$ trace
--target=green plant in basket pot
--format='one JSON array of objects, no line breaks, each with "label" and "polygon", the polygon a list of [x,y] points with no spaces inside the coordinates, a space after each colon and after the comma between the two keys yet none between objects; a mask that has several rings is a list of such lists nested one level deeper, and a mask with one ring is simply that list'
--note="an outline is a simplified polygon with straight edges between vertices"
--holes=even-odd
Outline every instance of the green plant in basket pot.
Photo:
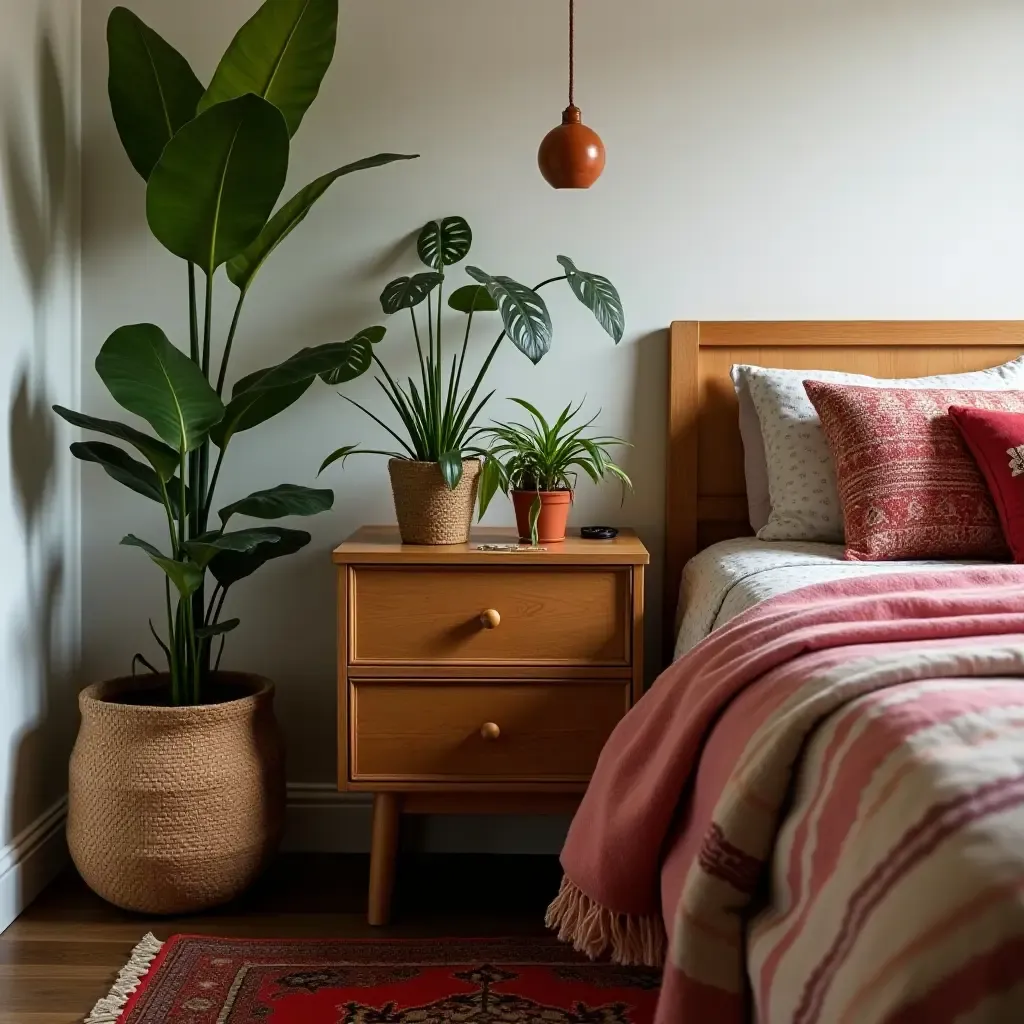
[{"label": "green plant in basket pot", "polygon": [[582,472],[597,484],[607,477],[618,479],[624,491],[633,487],[630,478],[610,457],[609,448],[628,445],[621,438],[588,433],[597,416],[579,425],[574,425],[583,405],[567,406],[551,425],[533,405],[523,399],[513,398],[531,417],[532,423],[511,422],[494,424],[488,432],[490,438],[483,464],[479,494],[479,506],[481,519],[498,489],[512,498],[520,537],[533,543],[556,543],[564,540],[570,507],[574,499],[578,474]]},{"label": "green plant in basket pot", "polygon": [[[225,637],[240,621],[224,615],[225,599],[236,585],[271,560],[294,553],[310,542],[309,533],[275,524],[283,517],[314,515],[333,507],[333,491],[288,483],[226,501],[215,496],[225,457],[236,436],[261,425],[299,400],[318,377],[335,386],[367,371],[384,328],[370,327],[349,340],[308,348],[226,385],[245,302],[264,265],[338,178],[411,157],[385,153],[329,170],[279,206],[289,162],[290,145],[334,57],[339,0],[267,0],[237,33],[205,87],[184,57],[131,11],[117,6],[107,21],[111,112],[128,158],[146,183],[145,213],[154,238],[182,261],[180,281],[188,327],[181,348],[153,323],[120,327],[104,342],[95,369],[116,403],[143,422],[139,426],[56,407],[67,422],[108,439],[77,442],[70,447],[76,458],[100,465],[115,481],[160,507],[165,533],[162,542],[129,535],[121,542],[141,550],[164,576],[163,624],[149,627],[167,668],[160,673],[147,655],[136,654],[131,677],[90,686],[79,696],[83,722],[71,761],[68,834],[72,855],[86,882],[115,904],[147,912],[188,912],[232,898],[254,878],[277,843],[283,822],[283,761],[268,679],[218,670]],[[215,285],[224,266],[235,312],[225,338],[215,337]],[[138,665],[153,673],[144,680],[133,675]]]},{"label": "green plant in basket pot", "polygon": [[[375,350],[370,354],[379,373],[377,381],[397,418],[388,422],[352,399],[344,396],[385,431],[397,448],[371,450],[355,443],[340,447],[324,460],[320,471],[357,453],[387,456],[399,528],[405,544],[458,544],[468,540],[482,460],[488,454],[479,439],[491,429],[480,422],[481,413],[494,393],[483,388],[498,349],[507,339],[536,365],[552,348],[553,322],[541,290],[564,282],[616,344],[622,339],[626,322],[618,291],[606,277],[581,270],[566,256],[557,257],[562,272],[529,287],[510,277],[490,274],[472,265],[465,270],[470,280],[449,293],[446,307],[465,320],[455,326],[445,314],[445,292],[451,268],[468,258],[474,235],[466,219],[456,216],[428,222],[418,235],[417,256],[429,270],[391,281],[379,297],[385,315],[408,315],[417,358],[416,375],[401,382]],[[470,347],[476,318],[497,313],[503,327],[479,363]],[[454,346],[448,341],[450,332],[456,335]]]}]

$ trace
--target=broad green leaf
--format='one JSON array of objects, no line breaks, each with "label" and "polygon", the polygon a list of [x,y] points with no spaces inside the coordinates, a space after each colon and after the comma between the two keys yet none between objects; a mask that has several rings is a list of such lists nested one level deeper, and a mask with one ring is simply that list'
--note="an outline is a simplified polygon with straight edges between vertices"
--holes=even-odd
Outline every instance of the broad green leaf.
[{"label": "broad green leaf", "polygon": [[396,161],[416,159],[419,155],[406,155],[383,153],[341,167],[320,177],[302,189],[276,212],[254,241],[244,252],[230,260],[227,266],[228,278],[243,292],[247,291],[259,270],[276,248],[302,222],[319,199],[339,177],[361,170],[382,166]]},{"label": "broad green leaf", "polygon": [[276,535],[276,542],[260,544],[252,550],[246,553],[223,551],[216,555],[209,564],[209,570],[217,581],[226,589],[256,571],[269,560],[295,553],[310,542],[312,536],[307,532],[269,526],[266,530]]},{"label": "broad green leaf", "polygon": [[210,85],[200,103],[200,111],[251,92],[272,103],[284,116],[290,135],[295,134],[308,108],[316,98],[335,51],[338,15],[338,0],[266,0],[259,10],[238,31],[218,65]]},{"label": "broad green leaf", "polygon": [[470,251],[473,237],[471,227],[463,217],[448,217],[443,220],[428,222],[422,229],[417,242],[417,252],[422,262],[427,266],[439,271],[445,266],[453,265],[466,258]]},{"label": "broad green leaf", "polygon": [[82,414],[55,404],[52,409],[70,424],[120,439],[132,445],[149,461],[159,478],[165,482],[173,478],[180,465],[180,457],[178,452],[162,442],[124,424]]},{"label": "broad green leaf", "polygon": [[452,309],[465,314],[472,312],[492,312],[497,311],[498,305],[490,295],[486,287],[480,284],[462,286],[449,296],[448,305]]},{"label": "broad green leaf", "polygon": [[[295,403],[312,386],[313,376],[292,385],[264,390],[258,389],[244,391],[229,402],[223,419],[210,432],[211,441],[222,449],[229,443],[234,434],[250,429],[274,417]],[[264,370],[253,376],[259,377],[270,371]]]},{"label": "broad green leaf", "polygon": [[350,365],[355,352],[366,349],[380,329],[368,328],[346,342],[333,342],[318,346],[305,348],[278,365],[268,369],[261,374],[253,374],[236,384],[232,392],[233,399],[241,394],[255,390],[268,390],[292,385],[325,374],[331,374]]},{"label": "broad green leaf", "polygon": [[463,461],[461,451],[448,451],[440,455],[439,462],[442,475],[449,490],[454,490],[462,479],[463,471]]},{"label": "broad green leaf", "polygon": [[283,411],[300,398],[317,376],[336,377],[340,381],[352,379],[369,369],[372,344],[382,336],[383,328],[367,328],[346,342],[331,343],[302,350],[280,364],[248,375],[235,384],[224,418],[211,433],[211,440],[222,449],[235,433],[252,428]]},{"label": "broad green leaf", "polygon": [[466,269],[470,277],[484,285],[493,300],[497,303],[506,331],[513,342],[534,364],[538,363],[550,349],[552,337],[552,325],[549,312],[544,301],[538,293],[508,277],[502,276],[492,276],[475,267],[470,267]]},{"label": "broad green leaf", "polygon": [[96,358],[96,370],[119,405],[148,421],[160,437],[180,452],[193,450],[202,444],[212,426],[224,417],[224,405],[197,365],[170,342],[159,328],[151,324],[137,324],[120,328],[107,339]]},{"label": "broad green leaf", "polygon": [[154,236],[172,253],[200,267],[209,277],[222,264],[243,252],[259,235],[270,216],[283,187],[289,160],[289,135],[280,111],[259,96],[248,95],[211,107],[182,128],[167,145],[152,172],[147,189],[147,219]]},{"label": "broad green leaf", "polygon": [[486,458],[484,462],[480,473],[479,490],[479,519],[483,518],[491,501],[499,488],[501,480],[500,466],[497,460],[492,458]]},{"label": "broad green leaf", "polygon": [[241,621],[238,617],[212,625],[203,626],[196,629],[195,634],[198,639],[205,639],[228,633],[238,627]]},{"label": "broad green leaf", "polygon": [[125,546],[130,546],[140,548],[153,558],[159,557],[163,558],[165,557],[160,550],[150,543],[137,537],[136,535],[130,534],[124,537],[120,543]]},{"label": "broad green leaf", "polygon": [[280,538],[268,528],[255,528],[225,533],[212,532],[185,543],[185,548],[192,560],[201,567],[205,568],[214,557],[222,552],[249,553],[261,544],[276,544]]},{"label": "broad green leaf", "polygon": [[367,372],[372,364],[373,355],[372,346],[382,341],[387,329],[378,325],[363,330],[347,343],[351,350],[350,356],[332,370],[319,375],[326,384],[333,386],[353,380]]},{"label": "broad green leaf", "polygon": [[182,598],[188,598],[202,586],[205,574],[201,568],[189,562],[181,562],[162,557],[151,558],[164,572],[175,586]]},{"label": "broad green leaf", "polygon": [[328,456],[322,463],[318,472],[318,477],[327,468],[333,464],[340,461],[343,463],[350,455],[359,451],[359,445],[346,445],[337,449]]},{"label": "broad green leaf", "polygon": [[109,60],[108,93],[112,113],[119,136],[130,161],[143,179],[148,179],[164,148],[177,131],[194,117],[204,89],[185,58],[136,15],[125,7],[114,7],[106,24]]},{"label": "broad green leaf", "polygon": [[124,545],[138,547],[145,551],[152,561],[160,567],[172,582],[183,599],[187,598],[201,587],[204,579],[204,571],[193,563],[176,561],[167,557],[151,544],[132,535],[128,535],[120,543]]},{"label": "broad green leaf", "polygon": [[[119,447],[101,442],[77,442],[70,446],[71,453],[80,460],[95,463],[103,467],[109,476],[126,487],[158,503],[163,504],[163,492],[160,478],[152,468],[132,458]],[[166,482],[167,496],[173,512],[176,516],[180,509],[180,483],[176,479]],[[186,505],[188,492],[186,488]]]},{"label": "broad green leaf", "polygon": [[625,329],[625,318],[620,296],[617,290],[608,279],[602,276],[580,271],[569,257],[559,256],[558,261],[566,271],[568,284],[576,296],[594,315],[602,327],[617,345],[621,340]]},{"label": "broad green leaf", "polygon": [[442,281],[442,276],[435,272],[417,274],[412,277],[402,277],[393,281],[387,285],[379,298],[384,314],[394,314],[403,309],[413,308],[423,302],[427,297]]},{"label": "broad green leaf", "polygon": [[244,515],[254,518],[270,520],[292,515],[311,516],[332,509],[335,494],[329,489],[317,489],[291,484],[283,484],[274,488],[255,492],[247,497],[222,508],[219,513],[222,523],[226,524],[232,515]]}]

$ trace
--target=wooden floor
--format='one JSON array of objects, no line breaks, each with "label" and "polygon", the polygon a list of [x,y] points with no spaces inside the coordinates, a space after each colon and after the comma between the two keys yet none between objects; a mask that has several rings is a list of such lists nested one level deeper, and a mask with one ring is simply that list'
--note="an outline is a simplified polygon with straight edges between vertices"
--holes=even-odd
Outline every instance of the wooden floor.
[{"label": "wooden floor", "polygon": [[238,903],[204,915],[171,919],[152,919],[116,910],[91,894],[71,870],[59,879],[0,938],[0,1024],[79,1024],[98,998],[106,994],[135,944],[149,930],[161,939],[180,932],[254,937],[467,936],[542,934],[544,907],[557,890],[560,871],[555,857],[403,856],[397,888],[395,924],[385,929],[372,929],[364,922],[369,861],[361,856],[306,854],[283,856],[260,883]]}]

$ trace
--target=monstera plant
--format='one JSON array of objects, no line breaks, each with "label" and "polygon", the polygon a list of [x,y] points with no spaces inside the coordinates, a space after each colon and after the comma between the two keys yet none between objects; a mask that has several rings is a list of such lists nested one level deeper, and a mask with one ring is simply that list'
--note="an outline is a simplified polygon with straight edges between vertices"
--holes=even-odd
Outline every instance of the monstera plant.
[{"label": "monstera plant", "polygon": [[[564,282],[616,344],[622,339],[626,323],[619,294],[607,277],[583,271],[566,255],[556,258],[562,272],[528,287],[509,277],[490,274],[475,266],[465,268],[470,281],[451,292],[446,305],[466,320],[456,331],[461,343],[445,351],[446,320],[443,315],[446,269],[462,262],[470,253],[474,235],[466,219],[456,216],[426,223],[418,235],[417,254],[428,271],[390,281],[379,298],[385,315],[409,314],[420,379],[400,383],[374,351],[370,355],[381,375],[377,380],[399,420],[392,426],[352,399],[347,399],[384,429],[399,447],[391,450],[367,449],[357,445],[343,445],[326,458],[320,471],[357,453],[387,456],[402,539],[407,543],[463,543],[468,537],[482,457],[487,453],[477,440],[491,428],[480,424],[481,411],[495,392],[481,394],[489,369],[501,345],[507,338],[536,365],[551,348],[554,331],[550,314],[540,290]],[[475,315],[498,313],[503,327],[467,384],[463,384]],[[494,474],[494,462],[485,463],[484,472]],[[486,484],[493,495],[496,479]]]},{"label": "monstera plant", "polygon": [[[232,439],[264,423],[296,402],[320,378],[335,386],[368,371],[384,328],[372,327],[347,340],[311,347],[227,384],[245,302],[266,262],[339,177],[413,157],[386,153],[345,164],[321,175],[279,206],[292,142],[335,55],[339,0],[267,0],[239,30],[205,86],[181,54],[130,10],[115,7],[108,21],[110,106],[127,157],[146,183],[145,217],[156,240],[182,261],[180,282],[188,328],[178,347],[156,324],[134,324],[116,329],[100,348],[95,367],[115,402],[142,422],[138,425],[55,408],[67,422],[113,440],[76,442],[70,449],[77,458],[100,465],[119,484],[162,507],[167,531],[161,542],[129,534],[121,543],[140,549],[165,577],[164,626],[149,625],[167,664],[162,673],[141,653],[132,662],[152,670],[153,680],[121,679],[88,687],[79,698],[84,721],[71,763],[68,839],[81,873],[98,892],[122,906],[153,912],[193,910],[231,897],[255,875],[279,836],[283,809],[283,776],[269,681],[217,671],[225,635],[240,623],[223,615],[226,597],[237,583],[271,560],[294,553],[311,541],[308,533],[268,522],[323,512],[333,505],[333,492],[290,483],[220,502],[215,491]],[[225,338],[215,336],[215,302],[222,290],[231,294],[235,310]],[[203,821],[217,826],[213,833],[195,829]],[[115,723],[110,704],[121,705]]]}]

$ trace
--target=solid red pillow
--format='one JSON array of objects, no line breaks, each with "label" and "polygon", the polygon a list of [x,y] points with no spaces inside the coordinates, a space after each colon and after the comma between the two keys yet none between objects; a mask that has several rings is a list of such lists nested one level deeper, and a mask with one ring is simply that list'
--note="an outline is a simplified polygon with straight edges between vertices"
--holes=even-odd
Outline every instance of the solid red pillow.
[{"label": "solid red pillow", "polygon": [[949,415],[956,424],[975,459],[986,481],[1000,519],[1004,535],[1010,547],[1015,562],[1024,564],[1024,413],[956,406],[950,406]]},{"label": "solid red pillow", "polygon": [[807,380],[804,387],[821,420],[835,464],[844,520],[847,560],[962,559],[1006,559],[1009,555],[996,510],[984,479],[947,410],[954,405],[1024,413],[1024,391],[993,392],[943,388],[915,390],[829,384]]}]

